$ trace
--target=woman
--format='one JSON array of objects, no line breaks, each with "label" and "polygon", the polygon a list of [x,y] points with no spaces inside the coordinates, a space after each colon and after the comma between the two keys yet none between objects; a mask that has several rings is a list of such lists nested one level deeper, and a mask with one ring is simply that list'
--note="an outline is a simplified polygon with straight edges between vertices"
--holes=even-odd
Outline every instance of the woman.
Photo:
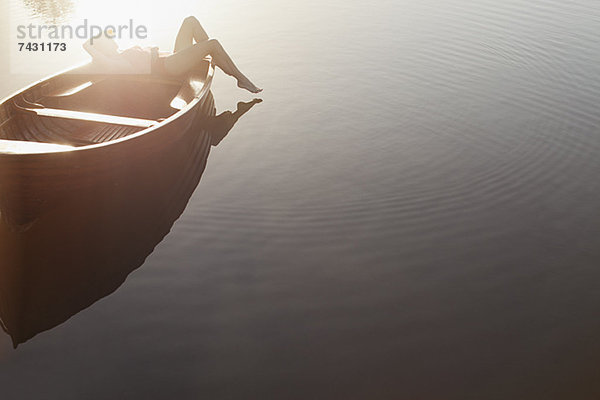
[{"label": "woman", "polygon": [[84,49],[92,55],[93,61],[103,72],[114,73],[154,73],[172,75],[181,75],[191,70],[209,54],[212,58],[213,63],[226,73],[236,79],[238,87],[245,89],[253,93],[257,93],[263,90],[253,84],[236,66],[230,57],[216,39],[210,39],[196,17],[187,17],[183,22],[177,35],[173,53],[165,56],[159,55],[158,48],[143,48],[136,46],[121,52],[113,39],[95,38],[93,42],[89,41],[84,44]]}]

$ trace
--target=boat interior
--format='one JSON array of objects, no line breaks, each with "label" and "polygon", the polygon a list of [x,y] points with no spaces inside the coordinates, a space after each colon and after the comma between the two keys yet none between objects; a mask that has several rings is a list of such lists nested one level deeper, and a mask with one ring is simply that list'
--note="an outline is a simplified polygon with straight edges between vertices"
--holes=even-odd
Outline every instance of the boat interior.
[{"label": "boat interior", "polygon": [[185,77],[168,77],[152,75],[105,75],[78,73],[62,74],[41,82],[19,93],[0,104],[0,152],[33,152],[60,151],[74,147],[87,146],[111,141],[122,138],[159,124],[186,106],[199,95],[206,79],[209,63]]}]

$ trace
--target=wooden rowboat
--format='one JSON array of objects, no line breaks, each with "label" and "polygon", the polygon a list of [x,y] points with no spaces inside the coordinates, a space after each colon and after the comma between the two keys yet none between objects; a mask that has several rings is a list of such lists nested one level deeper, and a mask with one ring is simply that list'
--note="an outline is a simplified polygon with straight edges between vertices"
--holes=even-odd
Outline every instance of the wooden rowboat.
[{"label": "wooden rowboat", "polygon": [[[61,196],[39,207],[44,210],[26,225],[16,226],[0,218],[0,328],[11,336],[14,348],[42,332],[54,328],[119,288],[131,272],[142,266],[146,259],[169,232],[174,223],[183,212],[205,169],[211,148],[223,139],[242,115],[260,101],[254,100],[232,112],[225,112],[216,117],[213,95],[209,92],[202,100],[190,129],[176,133],[178,138],[151,157],[130,157],[134,162],[127,164],[117,158],[113,167],[103,165],[104,175],[100,177],[88,177],[74,172],[71,179],[62,180],[61,186],[70,187],[70,191],[60,190]],[[19,192],[25,197],[47,199],[57,191],[51,184],[33,186],[23,180],[22,188],[35,188],[34,192],[23,189]],[[1,212],[9,211],[14,216],[15,209],[5,208]],[[26,169],[21,176],[29,176]],[[0,350],[4,338],[0,336]]]},{"label": "wooden rowboat", "polygon": [[214,70],[211,60],[207,60],[197,69],[183,77],[168,77],[152,75],[104,75],[89,73],[89,66],[80,67],[37,82],[2,101],[0,105],[0,211],[2,218],[18,229],[24,229],[43,211],[54,206],[66,195],[107,180],[124,171],[130,173],[145,166],[149,162],[159,162],[170,154],[194,120],[200,108],[206,105]]},{"label": "wooden rowboat", "polygon": [[180,217],[199,182],[206,165],[212,142],[211,134],[201,122],[214,114],[213,98],[210,92],[200,111],[200,117],[158,161],[148,158],[138,169],[116,171],[112,178],[64,195],[58,204],[42,213],[26,231],[16,231],[0,220],[0,328],[10,335],[15,347],[42,332],[53,328],[118,289],[130,273],[140,267],[147,257],[169,232],[175,221]]}]

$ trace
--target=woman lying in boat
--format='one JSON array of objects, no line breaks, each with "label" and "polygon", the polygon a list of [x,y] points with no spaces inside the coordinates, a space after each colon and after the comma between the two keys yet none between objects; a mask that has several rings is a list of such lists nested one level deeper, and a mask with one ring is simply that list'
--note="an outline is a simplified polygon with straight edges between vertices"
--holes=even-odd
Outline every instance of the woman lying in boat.
[{"label": "woman lying in boat", "polygon": [[216,39],[210,39],[196,17],[188,17],[183,22],[177,35],[173,53],[168,55],[159,54],[158,48],[142,48],[137,46],[121,51],[113,38],[99,37],[85,43],[84,48],[93,58],[92,64],[100,71],[104,73],[153,73],[171,75],[181,75],[191,70],[199,64],[206,56],[210,55],[214,64],[226,73],[236,79],[238,87],[245,89],[253,93],[257,93],[263,90],[252,83],[236,66],[228,54]]}]

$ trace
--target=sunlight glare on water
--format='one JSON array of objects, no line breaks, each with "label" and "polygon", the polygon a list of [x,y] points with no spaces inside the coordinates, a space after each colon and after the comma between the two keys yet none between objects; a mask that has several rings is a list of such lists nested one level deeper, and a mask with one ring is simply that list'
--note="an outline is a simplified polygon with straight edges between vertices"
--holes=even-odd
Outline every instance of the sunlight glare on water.
[{"label": "sunlight glare on water", "polygon": [[[34,398],[43,391],[47,398],[114,398],[117,393],[131,393],[137,398],[177,398],[388,399],[592,399],[600,389],[597,377],[600,294],[596,286],[600,256],[599,182],[600,70],[600,5],[590,1],[405,1],[345,2],[341,0],[286,2],[272,0],[203,2],[82,1],[76,2],[63,17],[72,22],[87,18],[110,24],[132,19],[149,27],[149,39],[136,43],[126,38],[118,42],[122,48],[135,44],[171,49],[181,20],[195,14],[211,36],[219,39],[242,71],[264,90],[261,99],[210,152],[202,178],[183,213],[140,268],[131,273],[119,288],[50,331],[42,332],[12,352],[9,337],[0,336],[0,386],[9,398]],[[79,47],[67,57],[49,57],[43,75],[10,74],[5,64],[0,87],[5,95],[42,77],[87,58]],[[255,97],[237,88],[234,80],[218,70],[212,88],[218,113],[236,109],[237,103]],[[35,1],[12,1],[10,15],[27,22],[36,11]]]}]

